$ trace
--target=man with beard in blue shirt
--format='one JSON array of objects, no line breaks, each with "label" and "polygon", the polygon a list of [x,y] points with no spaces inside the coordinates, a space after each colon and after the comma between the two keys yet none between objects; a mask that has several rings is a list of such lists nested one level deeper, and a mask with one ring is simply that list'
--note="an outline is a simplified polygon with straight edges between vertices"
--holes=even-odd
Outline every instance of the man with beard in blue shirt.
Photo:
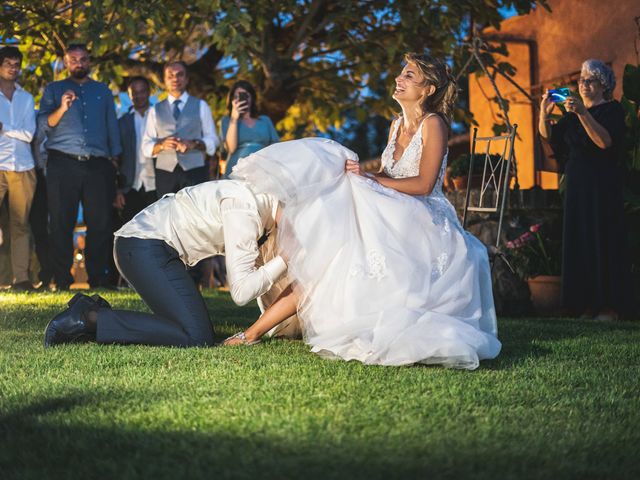
[{"label": "man with beard in blue shirt", "polygon": [[108,287],[108,271],[112,230],[111,221],[112,204],[116,193],[117,156],[121,153],[120,137],[112,92],[106,84],[95,81],[89,77],[90,67],[89,51],[85,45],[75,44],[69,46],[64,57],[64,64],[69,73],[68,78],[48,84],[41,100],[38,123],[47,136],[46,145],[48,158],[47,173],[47,183],[51,236],[51,253],[56,284],[59,291],[68,289],[73,280],[70,271],[73,260],[73,231],[76,221],[79,202],[83,204],[84,218],[87,228],[86,258],[85,262],[91,288]]}]

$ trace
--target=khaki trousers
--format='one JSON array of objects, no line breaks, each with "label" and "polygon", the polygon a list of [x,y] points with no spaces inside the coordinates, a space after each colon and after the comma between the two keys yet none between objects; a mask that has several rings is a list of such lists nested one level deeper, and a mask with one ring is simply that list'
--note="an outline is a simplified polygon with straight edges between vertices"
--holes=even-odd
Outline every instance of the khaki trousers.
[{"label": "khaki trousers", "polygon": [[9,209],[9,220],[11,244],[11,262],[14,279],[14,283],[29,281],[30,237],[29,216],[36,185],[36,176],[35,169],[22,172],[0,170],[0,205],[8,191]]}]

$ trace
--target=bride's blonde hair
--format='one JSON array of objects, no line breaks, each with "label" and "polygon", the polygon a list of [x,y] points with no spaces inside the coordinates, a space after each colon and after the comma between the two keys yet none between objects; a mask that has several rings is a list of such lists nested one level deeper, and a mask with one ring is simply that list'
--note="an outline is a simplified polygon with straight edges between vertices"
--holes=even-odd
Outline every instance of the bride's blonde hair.
[{"label": "bride's blonde hair", "polygon": [[434,93],[426,97],[422,102],[421,106],[423,113],[438,113],[445,121],[449,126],[451,123],[453,110],[458,94],[458,88],[455,80],[448,65],[441,60],[425,55],[410,52],[404,55],[404,60],[408,63],[415,65],[420,71],[424,78],[423,86],[432,85],[435,87]]}]

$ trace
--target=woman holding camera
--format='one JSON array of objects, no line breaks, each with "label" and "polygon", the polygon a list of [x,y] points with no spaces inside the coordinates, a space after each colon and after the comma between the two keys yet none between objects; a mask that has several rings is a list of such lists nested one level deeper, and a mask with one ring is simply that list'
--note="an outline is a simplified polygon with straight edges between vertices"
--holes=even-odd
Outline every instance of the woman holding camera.
[{"label": "woman holding camera", "polygon": [[229,93],[227,104],[229,115],[222,118],[221,130],[225,148],[228,152],[225,173],[225,178],[229,175],[239,159],[243,158],[269,145],[279,141],[279,137],[271,120],[266,115],[258,115],[257,104],[257,98],[255,90],[249,82],[241,80],[233,85]]},{"label": "woman holding camera", "polygon": [[579,96],[570,96],[563,103],[567,113],[554,125],[550,122],[549,115],[556,105],[548,90],[543,96],[540,109],[539,134],[549,141],[565,174],[566,188],[564,199],[563,253],[562,265],[563,303],[569,312],[601,320],[615,320],[628,305],[630,283],[628,258],[626,254],[626,232],[624,228],[622,158],[626,128],[623,108],[612,96],[616,81],[613,71],[601,61],[591,59],[583,63],[579,82]]}]

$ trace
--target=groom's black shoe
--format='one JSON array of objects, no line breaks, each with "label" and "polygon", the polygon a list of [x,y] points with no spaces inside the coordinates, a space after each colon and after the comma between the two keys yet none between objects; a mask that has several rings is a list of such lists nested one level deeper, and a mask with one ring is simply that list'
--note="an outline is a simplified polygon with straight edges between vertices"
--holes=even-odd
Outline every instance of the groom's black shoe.
[{"label": "groom's black shoe", "polygon": [[108,301],[104,299],[104,298],[97,294],[93,294],[90,298],[94,301],[95,307],[100,308],[106,308],[110,309],[112,308]]},{"label": "groom's black shoe", "polygon": [[96,295],[92,298],[78,292],[68,303],[68,308],[64,311],[53,318],[46,327],[44,334],[44,346],[49,347],[60,344],[89,339],[94,336],[95,332],[88,324],[85,315],[88,311],[95,310],[99,308],[111,308],[107,301]]}]

